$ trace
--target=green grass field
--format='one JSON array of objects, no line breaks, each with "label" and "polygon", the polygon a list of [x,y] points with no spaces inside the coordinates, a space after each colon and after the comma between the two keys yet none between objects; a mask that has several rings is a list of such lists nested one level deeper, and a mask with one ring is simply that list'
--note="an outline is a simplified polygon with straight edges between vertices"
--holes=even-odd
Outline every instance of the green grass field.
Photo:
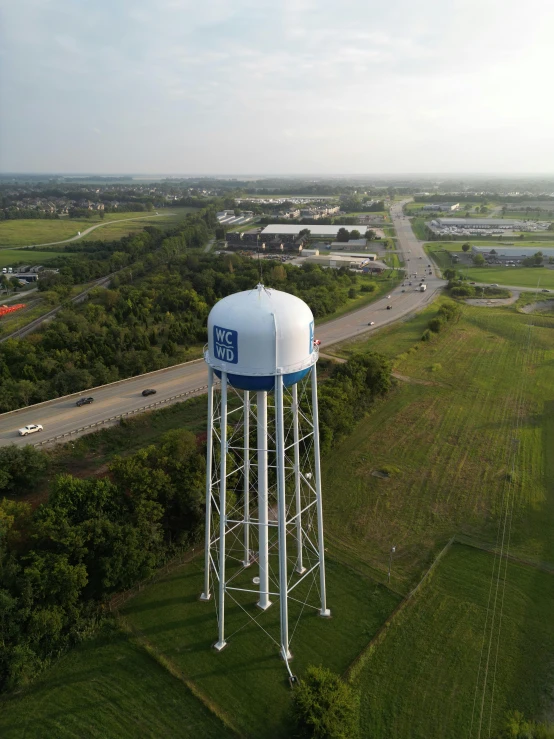
[{"label": "green grass field", "polygon": [[[277,647],[261,629],[251,623],[241,609],[229,601],[226,611],[228,646],[219,654],[210,647],[217,640],[217,626],[214,602],[203,603],[197,599],[202,589],[203,561],[199,558],[145,589],[122,609],[123,618],[143,636],[155,649],[183,672],[201,692],[217,703],[224,712],[232,715],[234,724],[248,737],[290,737],[286,722],[290,699],[290,689]],[[300,674],[308,664],[324,664],[341,674],[369,641],[400,599],[392,593],[330,559],[327,563],[328,602],[332,612],[332,619],[322,619],[312,609],[306,609],[298,621],[300,604],[290,601],[291,648],[294,658],[291,664],[294,673]],[[273,606],[263,614],[255,607],[253,594],[248,610],[271,635],[278,636],[278,607]]]},{"label": "green grass field", "polygon": [[464,266],[462,271],[472,280],[478,282],[484,282],[518,286],[543,289],[542,288],[554,289],[554,269],[542,268],[533,268],[517,267],[513,268],[499,267],[471,267],[467,268]]},{"label": "green grass field", "polygon": [[42,264],[56,257],[60,256],[63,252],[47,251],[24,250],[16,249],[0,249],[0,268],[14,266],[19,264],[30,265]]},{"label": "green grass field", "polygon": [[98,637],[75,648],[63,657],[30,688],[0,702],[0,736],[4,739],[124,739],[135,737],[155,739],[181,737],[187,738],[226,739],[236,736],[192,694],[186,685],[174,677],[132,639],[117,629],[107,627]]},{"label": "green grass field", "polygon": [[[392,583],[404,593],[412,586],[430,557],[453,534],[462,532],[490,542],[505,489],[512,438],[518,438],[520,455],[517,461],[521,484],[517,491],[516,520],[512,533],[513,550],[535,561],[554,561],[554,516],[535,520],[533,512],[546,503],[554,507],[554,495],[544,483],[542,435],[546,414],[544,405],[554,381],[552,332],[554,325],[552,318],[518,314],[515,308],[475,308],[464,306],[464,318],[429,343],[416,340],[425,323],[419,318],[398,327],[399,340],[393,331],[366,342],[365,347],[378,349],[390,341],[404,352],[395,359],[395,369],[410,382],[401,382],[384,403],[377,404],[371,414],[360,422],[353,435],[330,452],[322,463],[328,540],[336,556],[365,567],[365,571],[385,577],[389,548],[395,542],[399,552]],[[398,469],[387,481],[371,474],[386,466]],[[519,417],[530,420],[517,426]],[[406,350],[408,343],[418,349]]]},{"label": "green grass field", "polygon": [[[356,679],[356,684],[361,693],[361,718],[362,736],[374,739],[451,739],[489,737],[489,723],[495,733],[507,712],[517,709],[529,716],[541,716],[551,700],[552,680],[552,654],[554,650],[554,574],[512,563],[508,564],[500,633],[500,597],[493,622],[493,598],[485,633],[485,623],[492,571],[497,562],[492,555],[470,547],[454,544],[417,596],[392,622],[382,643],[378,645]],[[486,685],[484,689],[489,643],[491,647]],[[485,647],[480,665],[483,642]]]},{"label": "green grass field", "polygon": [[[457,266],[452,263],[451,255],[453,251],[458,251],[458,249],[449,248],[444,245],[437,245],[433,243],[431,244],[425,244],[424,249],[425,253],[438,265],[441,270]],[[459,243],[458,247],[462,247]]]},{"label": "green grass field", "polygon": [[430,319],[437,314],[439,304],[437,301],[418,313],[408,317],[400,323],[384,327],[370,334],[369,338],[345,341],[332,346],[324,352],[330,355],[348,359],[351,354],[368,351],[375,351],[396,360],[398,356],[412,349],[415,345],[419,346],[420,339]]},{"label": "green grass field", "polygon": [[[160,225],[178,221],[195,208],[179,208],[157,210],[162,215],[155,217],[156,210],[151,213],[128,212],[124,213],[109,213],[102,219],[98,216],[77,219],[61,218],[56,220],[36,219],[9,220],[0,222],[0,247],[39,245],[71,238],[93,226],[103,224],[90,233],[86,238],[91,239],[101,239],[118,238],[134,231],[141,230],[143,226],[156,224]],[[118,224],[117,221],[140,218],[140,221],[130,221]]]},{"label": "green grass field", "polygon": [[425,222],[429,218],[416,217],[412,217],[410,220],[412,229],[416,237],[420,240],[428,240],[428,235],[427,230],[425,226]]}]

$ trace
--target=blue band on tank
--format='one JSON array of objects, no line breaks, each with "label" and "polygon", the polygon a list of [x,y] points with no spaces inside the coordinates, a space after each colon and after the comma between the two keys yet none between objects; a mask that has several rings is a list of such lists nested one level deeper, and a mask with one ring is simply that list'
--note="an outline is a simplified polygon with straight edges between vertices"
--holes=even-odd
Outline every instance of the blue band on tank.
[{"label": "blue band on tank", "polygon": [[[275,376],[248,376],[229,373],[227,375],[228,382],[234,387],[241,390],[258,391],[272,391],[274,388]],[[296,372],[283,375],[284,386],[289,387],[297,383],[309,373],[311,367]],[[217,377],[221,379],[221,371],[214,370]]]}]

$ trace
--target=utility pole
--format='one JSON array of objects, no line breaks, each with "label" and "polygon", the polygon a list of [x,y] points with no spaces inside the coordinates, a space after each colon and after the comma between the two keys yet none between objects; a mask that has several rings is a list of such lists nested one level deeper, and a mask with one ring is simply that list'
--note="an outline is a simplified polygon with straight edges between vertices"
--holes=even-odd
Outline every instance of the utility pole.
[{"label": "utility pole", "polygon": [[390,550],[389,557],[388,579],[388,583],[390,583],[391,574],[392,562],[392,557],[396,550],[396,546],[392,546]]}]

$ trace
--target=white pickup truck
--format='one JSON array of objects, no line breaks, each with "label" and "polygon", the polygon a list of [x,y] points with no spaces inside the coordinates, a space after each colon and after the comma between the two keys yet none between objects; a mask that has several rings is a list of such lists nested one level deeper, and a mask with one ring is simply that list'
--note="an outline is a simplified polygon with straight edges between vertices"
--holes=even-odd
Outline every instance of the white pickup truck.
[{"label": "white pickup truck", "polygon": [[422,292],[426,291],[427,287],[425,284],[421,284],[419,288],[420,291]]}]

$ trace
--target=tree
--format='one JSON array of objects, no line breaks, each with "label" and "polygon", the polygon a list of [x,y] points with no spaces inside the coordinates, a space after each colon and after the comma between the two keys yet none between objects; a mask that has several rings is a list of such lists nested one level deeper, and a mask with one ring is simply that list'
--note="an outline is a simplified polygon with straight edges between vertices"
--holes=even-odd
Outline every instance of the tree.
[{"label": "tree", "polygon": [[478,253],[474,255],[473,256],[473,262],[475,266],[483,266],[485,263],[485,259],[482,254]]},{"label": "tree", "polygon": [[455,279],[456,275],[456,271],[452,268],[448,268],[443,271],[443,275],[445,279],[450,280],[451,280]]},{"label": "tree", "polygon": [[469,251],[471,247],[470,243],[467,242],[463,244],[462,247],[463,252],[467,252]]},{"label": "tree", "polygon": [[376,235],[375,231],[371,229],[368,229],[365,234],[365,238],[370,241],[375,239]]},{"label": "tree", "polygon": [[346,228],[342,227],[338,230],[337,234],[337,238],[336,236],[338,242],[348,242],[350,237],[349,231]]},{"label": "tree", "polygon": [[9,281],[10,285],[14,292],[14,293],[18,291],[17,290],[21,288],[21,285],[19,280],[17,277],[13,277],[9,279]]},{"label": "tree", "polygon": [[0,448],[0,490],[11,493],[22,494],[33,488],[44,479],[48,469],[48,457],[42,452],[29,445],[19,447],[12,444]]},{"label": "tree", "polygon": [[355,229],[351,231],[350,232],[350,239],[357,239],[361,238],[361,234],[359,230]]},{"label": "tree", "polygon": [[549,231],[554,231],[554,222],[551,222],[548,228]]},{"label": "tree", "polygon": [[499,735],[497,735],[498,739],[554,739],[554,725],[549,723],[537,723],[531,720],[527,720],[521,712],[517,711],[513,711],[507,715],[504,725]]},{"label": "tree", "polygon": [[311,233],[311,230],[308,228],[303,228],[305,229],[301,229],[299,233],[299,237],[303,237],[304,236],[309,237]]},{"label": "tree", "polygon": [[297,729],[297,736],[303,739],[354,739],[358,734],[358,700],[351,686],[342,681],[340,677],[326,668],[311,666],[306,671],[304,678],[300,680],[293,693],[293,715]]}]

